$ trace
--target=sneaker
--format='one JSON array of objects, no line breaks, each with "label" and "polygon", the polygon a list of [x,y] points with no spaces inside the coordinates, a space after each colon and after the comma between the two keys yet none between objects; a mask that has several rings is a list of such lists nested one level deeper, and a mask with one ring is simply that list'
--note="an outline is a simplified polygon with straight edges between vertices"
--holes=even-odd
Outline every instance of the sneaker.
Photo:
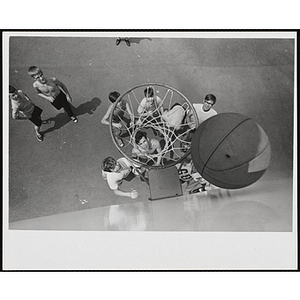
[{"label": "sneaker", "polygon": [[36,137],[38,141],[42,142],[43,140],[43,136],[41,134],[37,135],[39,134],[36,134]]},{"label": "sneaker", "polygon": [[130,44],[130,41],[127,39],[125,39],[126,44],[129,48]]},{"label": "sneaker", "polygon": [[117,38],[116,43],[117,47],[120,43],[121,41],[121,38]]},{"label": "sneaker", "polygon": [[205,188],[205,185],[202,184],[202,185],[195,188],[189,191],[189,194],[199,193],[201,192],[207,194],[207,192]]},{"label": "sneaker", "polygon": [[72,116],[71,119],[74,123],[77,123],[78,121],[78,119],[74,116]]}]

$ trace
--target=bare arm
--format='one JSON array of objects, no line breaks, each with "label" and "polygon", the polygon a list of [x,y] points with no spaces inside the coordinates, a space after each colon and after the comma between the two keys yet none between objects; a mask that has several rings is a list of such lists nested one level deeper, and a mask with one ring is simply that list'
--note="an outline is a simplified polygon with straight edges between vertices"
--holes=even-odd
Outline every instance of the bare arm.
[{"label": "bare arm", "polygon": [[145,110],[144,112],[140,113],[140,116],[145,117],[150,116],[154,113],[151,111],[147,111]]},{"label": "bare arm", "polygon": [[187,122],[191,124],[192,125],[189,125],[192,129],[196,126],[194,125],[196,121],[195,118],[195,116],[192,111],[189,111],[189,112],[186,117]]},{"label": "bare arm", "polygon": [[145,105],[146,101],[144,98],[140,103],[137,109],[138,114],[142,116],[149,115],[149,113],[146,109],[145,111]]},{"label": "bare arm", "polygon": [[23,111],[15,111],[13,110],[12,114],[12,118],[16,120],[26,120],[30,118],[25,116],[24,116],[22,112]]},{"label": "bare arm", "polygon": [[134,124],[134,114],[133,114],[129,105],[127,101],[126,103],[126,108],[130,116],[131,121],[131,125]]},{"label": "bare arm", "polygon": [[135,190],[133,190],[129,192],[122,191],[118,189],[114,189],[113,191],[115,195],[120,196],[122,196],[131,197],[132,199],[137,198],[138,194],[139,193]]},{"label": "bare arm", "polygon": [[158,109],[161,115],[164,113],[164,109],[162,100],[161,100],[159,97],[160,101],[158,101],[158,104],[159,108]]},{"label": "bare arm", "polygon": [[159,165],[160,165],[162,157],[161,152],[162,150],[160,145],[159,144],[156,148],[157,153],[158,151],[157,162],[154,164],[158,166]]},{"label": "bare arm", "polygon": [[62,82],[55,78],[53,78],[54,83],[55,83],[62,92],[66,95],[67,101],[72,102],[72,99],[69,92],[67,88]]},{"label": "bare arm", "polygon": [[101,121],[101,123],[105,125],[109,125],[109,118],[113,105],[111,104],[107,110]]},{"label": "bare arm", "polygon": [[164,112],[164,109],[162,105],[159,109],[160,111],[161,116]]},{"label": "bare arm", "polygon": [[162,115],[164,112],[163,102],[161,98],[157,96],[155,96],[154,100],[156,104],[155,103],[156,107],[156,111]]},{"label": "bare arm", "polygon": [[39,96],[51,102],[53,102],[55,100],[54,97],[50,96],[48,96],[39,91],[40,92],[37,92]]},{"label": "bare arm", "polygon": [[19,116],[19,110],[17,108],[13,108],[12,111],[12,118],[16,120],[17,119],[21,119]]}]

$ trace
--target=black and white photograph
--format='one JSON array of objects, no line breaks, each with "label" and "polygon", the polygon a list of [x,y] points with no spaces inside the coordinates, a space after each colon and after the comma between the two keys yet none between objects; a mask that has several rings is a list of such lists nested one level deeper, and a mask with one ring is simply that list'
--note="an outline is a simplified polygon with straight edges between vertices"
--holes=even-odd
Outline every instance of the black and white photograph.
[{"label": "black and white photograph", "polygon": [[297,31],[133,31],[67,31],[3,31],[3,132],[4,192],[3,205],[5,265],[8,269],[77,270],[121,269],[138,270],[250,270],[295,269],[297,265],[297,131],[297,88]]}]

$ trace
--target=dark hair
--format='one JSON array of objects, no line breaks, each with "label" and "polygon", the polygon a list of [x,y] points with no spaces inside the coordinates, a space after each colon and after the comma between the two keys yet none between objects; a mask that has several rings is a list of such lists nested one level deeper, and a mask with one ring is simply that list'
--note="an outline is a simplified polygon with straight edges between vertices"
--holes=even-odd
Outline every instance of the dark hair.
[{"label": "dark hair", "polygon": [[119,97],[120,95],[121,94],[116,91],[112,92],[109,94],[109,99],[113,104]]},{"label": "dark hair", "polygon": [[41,70],[39,67],[35,66],[30,66],[32,67],[29,67],[28,71],[27,71],[30,76],[33,76],[43,72]]},{"label": "dark hair", "polygon": [[212,94],[207,94],[204,99],[204,100],[209,101],[213,101],[213,104],[217,103],[216,102],[216,97]]},{"label": "dark hair", "polygon": [[116,161],[115,159],[111,157],[108,157],[104,159],[102,163],[102,167],[101,165],[102,170],[108,172],[112,172],[114,169],[116,165]]},{"label": "dark hair", "polygon": [[144,95],[147,97],[153,97],[154,93],[154,91],[152,87],[147,87],[144,91]]},{"label": "dark hair", "polygon": [[17,91],[17,89],[10,85],[9,86],[9,93],[13,93]]},{"label": "dark hair", "polygon": [[138,144],[139,144],[140,141],[143,137],[147,138],[147,133],[142,131],[138,131],[135,136],[135,143]]}]

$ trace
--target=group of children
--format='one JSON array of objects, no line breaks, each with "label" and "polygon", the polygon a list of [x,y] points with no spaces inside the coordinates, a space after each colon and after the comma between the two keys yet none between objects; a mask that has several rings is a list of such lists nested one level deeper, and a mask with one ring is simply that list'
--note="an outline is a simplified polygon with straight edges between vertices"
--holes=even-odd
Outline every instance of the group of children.
[{"label": "group of children", "polygon": [[[154,92],[153,87],[149,86],[144,91],[144,98],[140,101],[137,111],[139,117],[137,121],[128,103],[125,99],[121,99],[114,109],[114,105],[121,94],[115,91],[109,94],[109,99],[111,103],[101,121],[102,124],[109,125],[109,118],[112,113],[112,125],[113,133],[117,140],[119,147],[123,147],[124,145],[121,135],[123,126],[134,128],[135,122],[142,122],[152,129],[151,124],[156,124],[158,119],[166,123],[175,130],[179,130],[182,125],[184,117],[186,117],[186,110],[183,106],[176,104],[169,110],[164,110],[163,106],[163,102]],[[47,100],[58,110],[63,108],[67,114],[74,123],[78,122],[77,118],[74,114],[70,105],[72,99],[66,86],[55,77],[46,78],[40,68],[36,66],[31,66],[28,70],[28,74],[34,79],[33,88],[39,96]],[[136,175],[145,174],[145,169],[140,167],[138,164],[134,164],[124,157],[117,160],[111,157],[106,157],[102,163],[102,176],[107,182],[109,187],[116,195],[134,198],[138,197],[138,192],[134,190],[127,192],[120,190],[120,186],[123,180],[132,172]],[[41,119],[41,115],[43,110],[39,107],[22,91],[10,85],[9,88],[9,96],[11,103],[13,119],[29,119],[34,125],[35,134],[38,141],[43,141],[44,137],[40,130],[42,125],[50,122]],[[139,130],[135,134],[134,140],[135,144],[132,150],[132,158],[137,159],[142,162],[148,162],[147,158],[155,153],[155,160],[153,160],[153,166],[160,166],[162,158],[160,154],[161,150],[161,145],[157,139],[150,139],[144,131]],[[195,110],[197,114],[199,125],[207,119],[218,113],[212,108],[216,102],[216,97],[211,94],[206,95],[202,104],[198,103],[193,104]],[[184,171],[184,167],[192,168],[192,161],[188,159],[185,163],[180,165],[179,177],[182,182],[187,181],[193,181],[193,177],[184,173],[191,173],[191,170]],[[124,115],[127,110],[130,120],[124,124]],[[154,129],[155,135],[161,134]],[[190,115],[191,120],[193,121],[194,116]]]},{"label": "group of children", "polygon": [[[137,111],[139,115],[137,122],[141,122],[145,124],[157,123],[157,119],[160,118],[170,126],[176,130],[182,127],[183,119],[186,115],[186,109],[177,103],[169,110],[164,111],[163,102],[158,96],[154,95],[154,91],[152,87],[147,87],[144,91],[145,96],[139,104]],[[133,163],[124,157],[116,160],[112,157],[106,157],[102,163],[102,176],[107,181],[108,185],[115,195],[120,195],[134,198],[138,197],[138,191],[134,190],[127,192],[120,190],[120,186],[123,180],[132,172],[136,175],[143,174],[145,170],[141,170],[138,164]],[[143,163],[149,163],[148,157],[152,157],[155,152],[155,160],[153,166],[160,166],[162,158],[160,154],[161,150],[161,145],[157,139],[150,139],[145,131],[138,130],[135,134],[134,141],[135,142],[132,151],[132,158],[137,159]],[[126,100],[122,99],[118,102],[113,112],[112,111],[114,103],[117,99],[109,97],[112,103],[106,113],[102,120],[102,124],[109,124],[108,120],[111,113],[112,112],[112,125],[113,131],[118,141],[119,146],[123,148],[124,144],[120,136],[121,128],[125,122],[122,119],[126,109],[130,117],[130,124],[133,125],[135,121],[134,115],[129,106]],[[179,177],[182,182],[187,182],[187,190],[192,190],[195,182],[201,184],[200,189],[203,190],[206,182],[200,175],[192,176],[191,173],[197,174],[194,169],[191,159],[186,159],[179,167]],[[212,108],[216,102],[216,98],[213,94],[209,94],[204,97],[203,103],[199,103],[193,104],[195,110],[197,114],[199,125],[207,119],[218,113]],[[192,113],[189,117],[193,120],[194,117]]]},{"label": "group of children", "polygon": [[[36,66],[31,66],[28,70],[28,74],[34,79],[33,87],[39,96],[47,100],[58,110],[63,108],[70,118],[75,124],[79,121],[72,111],[70,104],[72,101],[69,91],[63,83],[54,77],[47,79],[40,68]],[[34,124],[35,134],[38,141],[43,141],[44,137],[40,130],[42,124],[49,123],[46,121],[42,121],[41,116],[43,110],[34,103],[22,90],[18,90],[14,87],[10,85],[9,88],[9,97],[11,101],[12,109],[12,119],[28,119]]]}]

